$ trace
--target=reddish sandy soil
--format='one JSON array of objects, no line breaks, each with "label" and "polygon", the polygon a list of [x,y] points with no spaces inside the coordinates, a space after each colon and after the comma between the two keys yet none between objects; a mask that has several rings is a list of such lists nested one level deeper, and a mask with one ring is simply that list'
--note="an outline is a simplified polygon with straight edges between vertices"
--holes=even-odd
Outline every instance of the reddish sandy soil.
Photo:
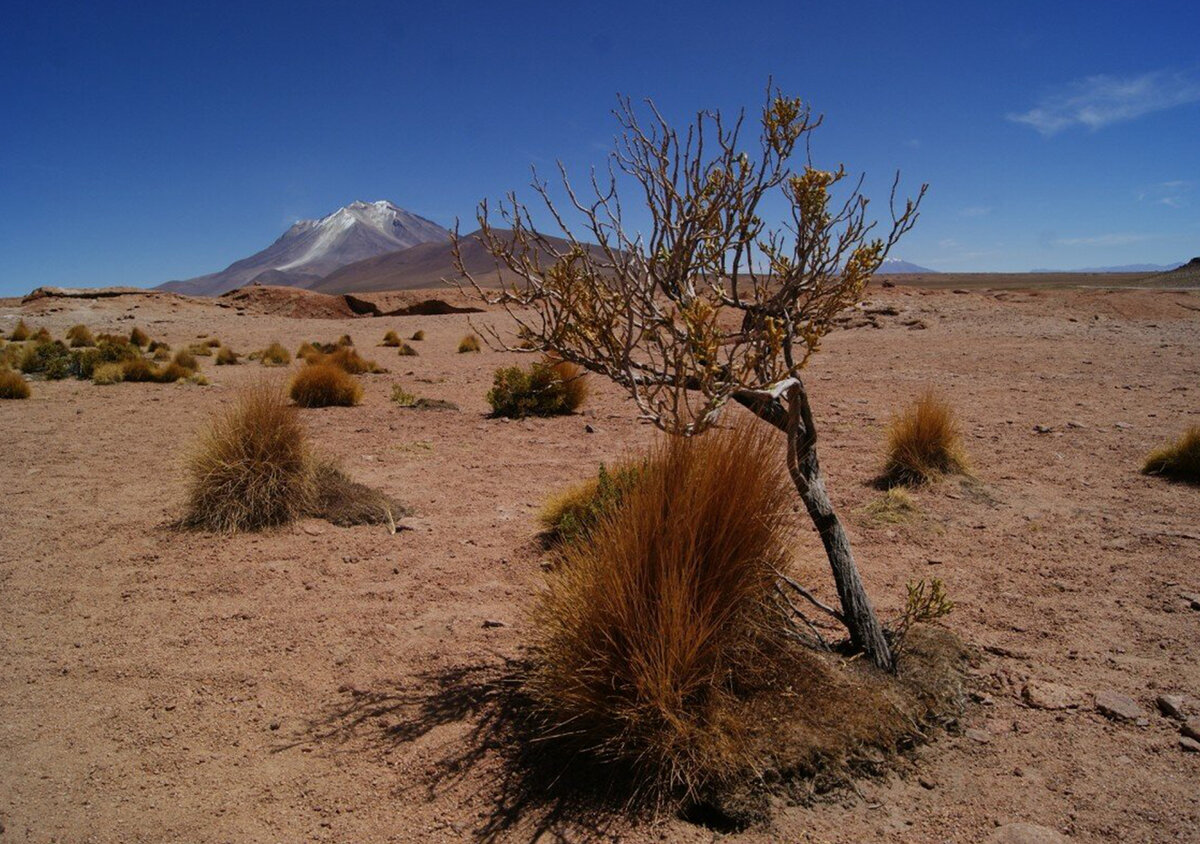
[{"label": "reddish sandy soil", "polygon": [[[399,497],[417,510],[405,532],[306,521],[287,530],[229,538],[171,530],[185,494],[180,458],[201,422],[252,378],[285,376],[254,364],[205,369],[214,386],[37,382],[30,401],[0,401],[0,667],[0,819],[4,841],[459,841],[481,828],[496,802],[498,760],[491,755],[453,778],[437,780],[438,763],[465,743],[471,722],[451,722],[405,743],[374,718],[352,732],[323,737],[311,726],[353,705],[352,689],[383,693],[416,683],[420,673],[516,656],[541,579],[534,512],[546,493],[650,441],[653,435],[615,388],[599,384],[584,416],[514,422],[487,419],[484,395],[494,369],[515,355],[454,353],[466,316],[323,320],[254,315],[166,296],[0,304],[0,330],[7,332],[20,314],[60,336],[72,323],[125,332],[135,324],[177,346],[214,333],[238,351],[350,334],[392,373],[365,377],[366,397],[360,408],[303,411],[314,441],[358,479]],[[742,841],[980,841],[1011,821],[1037,822],[1078,840],[1167,841],[1200,839],[1200,755],[1181,750],[1177,725],[1154,710],[1157,694],[1182,694],[1191,715],[1200,715],[1200,615],[1180,593],[1200,592],[1200,490],[1139,475],[1143,455],[1200,418],[1200,292],[1070,290],[955,293],[895,288],[872,297],[902,314],[830,336],[808,372],[831,491],[849,525],[865,580],[886,618],[899,611],[906,580],[941,576],[958,606],[947,624],[980,651],[962,735],[941,735],[895,773],[807,805],[779,805],[773,825],[736,835]],[[883,427],[890,413],[928,383],[942,387],[960,411],[976,481],[948,480],[915,493],[922,514],[905,524],[878,524],[859,509],[880,495],[869,483],[880,467]],[[715,833],[669,816],[646,822],[613,821],[608,833],[623,840],[710,841]],[[1063,684],[1074,705],[1058,711],[1029,707],[1020,696],[1028,680]],[[458,402],[461,413],[402,411],[388,400],[396,382],[424,396]],[[1110,691],[1130,695],[1144,711],[1145,722],[1117,722],[1096,711],[1094,695]],[[797,552],[798,571],[830,598],[819,542],[808,529]],[[388,328],[407,336],[420,327],[428,336],[413,359],[373,346]],[[528,815],[500,837],[528,841],[538,835],[538,817]],[[581,841],[588,833],[569,825],[548,832]]]}]

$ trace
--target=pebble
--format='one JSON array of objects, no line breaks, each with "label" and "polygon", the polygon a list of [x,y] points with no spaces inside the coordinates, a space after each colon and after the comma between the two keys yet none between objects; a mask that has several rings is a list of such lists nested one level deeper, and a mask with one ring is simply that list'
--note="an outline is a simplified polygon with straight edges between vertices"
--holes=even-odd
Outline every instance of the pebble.
[{"label": "pebble", "polygon": [[488,619],[483,621],[482,626],[484,628],[501,628],[508,626],[503,622],[498,620]]},{"label": "pebble", "polygon": [[1026,683],[1022,691],[1022,697],[1028,705],[1034,708],[1048,710],[1061,710],[1078,706],[1079,695],[1074,690],[1067,686],[1049,681],[1031,680]]},{"label": "pebble", "polygon": [[992,737],[987,731],[974,728],[969,728],[964,731],[964,735],[968,738],[978,743],[985,744],[990,742]]},{"label": "pebble", "polygon": [[988,840],[992,844],[1067,844],[1068,839],[1060,833],[1051,828],[1035,824],[1021,822],[1006,824],[996,829]]},{"label": "pebble", "polygon": [[1035,425],[1033,430],[1037,433],[1044,434],[1053,432],[1053,427],[1039,424],[1040,425]]},{"label": "pebble", "polygon": [[1110,719],[1128,721],[1135,721],[1145,717],[1145,713],[1131,697],[1123,694],[1111,691],[1103,691],[1096,694],[1095,703],[1096,710]]},{"label": "pebble", "polygon": [[1187,737],[1181,737],[1179,740],[1179,745],[1182,750],[1186,752],[1200,753],[1200,742]]},{"label": "pebble", "polygon": [[1156,704],[1161,713],[1166,716],[1181,721],[1185,720],[1185,715],[1183,709],[1183,697],[1175,695],[1159,695],[1156,699]]}]

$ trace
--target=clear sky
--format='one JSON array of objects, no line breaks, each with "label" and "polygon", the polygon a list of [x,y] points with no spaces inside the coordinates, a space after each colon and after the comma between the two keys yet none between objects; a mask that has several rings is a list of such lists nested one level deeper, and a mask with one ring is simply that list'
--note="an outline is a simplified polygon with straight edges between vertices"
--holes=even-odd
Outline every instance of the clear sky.
[{"label": "clear sky", "polygon": [[476,201],[528,185],[530,164],[546,167],[559,158],[577,174],[602,163],[615,129],[610,112],[618,92],[652,99],[675,121],[704,108],[759,107],[767,75],[827,116],[813,143],[817,163],[868,172],[867,191],[882,203],[895,168],[910,187],[931,183],[922,221],[894,255],[944,271],[1008,271],[1186,260],[1200,252],[1200,4],[1189,2],[886,2],[488,3],[159,3],[9,3],[0,36],[0,295],[23,293],[38,285],[149,285],[213,271],[268,245],[294,220],[321,216],[355,199],[387,199],[446,226],[471,217]]}]

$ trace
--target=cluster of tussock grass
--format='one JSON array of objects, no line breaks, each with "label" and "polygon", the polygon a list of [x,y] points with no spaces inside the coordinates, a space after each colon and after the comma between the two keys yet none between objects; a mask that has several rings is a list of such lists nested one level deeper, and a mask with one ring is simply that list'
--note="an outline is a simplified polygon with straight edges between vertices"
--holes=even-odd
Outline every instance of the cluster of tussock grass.
[{"label": "cluster of tussock grass", "polygon": [[107,364],[121,365],[127,360],[141,357],[141,352],[123,337],[113,337],[109,335],[100,335],[96,347],[73,351],[73,368],[75,376],[82,379],[93,378],[95,369],[100,366]]},{"label": "cluster of tussock grass", "polygon": [[550,496],[543,504],[537,518],[545,530],[547,538],[554,541],[572,542],[585,537],[604,516],[619,507],[629,491],[636,485],[645,468],[644,462],[634,461],[617,465],[611,472],[601,463],[596,477],[570,486]]},{"label": "cluster of tussock grass", "polygon": [[696,795],[711,783],[752,769],[749,736],[755,726],[741,717],[735,703],[739,688],[766,680],[777,668],[766,655],[779,630],[772,597],[778,570],[786,566],[792,493],[772,444],[757,428],[743,426],[686,439],[669,438],[652,453],[622,504],[599,519],[583,542],[562,545],[548,587],[534,613],[538,661],[527,686],[548,736],[594,758],[622,766],[651,789]]},{"label": "cluster of tussock grass", "polygon": [[44,343],[51,342],[53,338],[48,329],[43,326],[38,328],[29,338],[29,342],[40,343]]},{"label": "cluster of tussock grass", "polygon": [[320,354],[321,350],[314,344],[306,341],[298,348],[295,355],[296,359],[310,362],[310,358]]},{"label": "cluster of tussock grass", "polygon": [[901,487],[892,487],[885,490],[879,497],[865,505],[862,509],[862,513],[872,521],[888,524],[897,524],[905,522],[917,515],[920,511],[918,506],[911,494]]},{"label": "cluster of tussock grass", "polygon": [[129,340],[131,344],[140,348],[144,348],[150,344],[150,337],[139,327],[135,327],[130,331]]},{"label": "cluster of tussock grass", "polygon": [[416,349],[407,342],[402,341],[399,345],[398,350],[398,356],[418,356]]},{"label": "cluster of tussock grass", "polygon": [[76,361],[79,353],[73,353],[60,341],[32,339],[25,344],[19,362],[19,369],[26,374],[39,374],[49,380],[59,380],[77,373]]},{"label": "cluster of tussock grass", "polygon": [[215,364],[219,366],[228,365],[236,365],[240,363],[240,355],[231,349],[222,345],[217,350],[215,358]]},{"label": "cluster of tussock grass", "polygon": [[1179,439],[1156,450],[1147,457],[1142,469],[1145,474],[1160,476],[1179,481],[1200,485],[1200,424],[1187,429]]},{"label": "cluster of tussock grass", "polygon": [[457,348],[458,353],[476,353],[481,352],[482,347],[479,338],[473,334],[466,334],[460,341]]},{"label": "cluster of tussock grass", "polygon": [[393,330],[388,330],[384,336],[381,345],[385,347],[396,347],[400,345],[402,341],[397,332]]},{"label": "cluster of tussock grass", "polygon": [[276,341],[258,353],[258,358],[261,364],[265,366],[285,366],[291,363],[292,358],[290,353],[283,345]]},{"label": "cluster of tussock grass", "polygon": [[881,480],[884,486],[924,484],[947,474],[967,472],[968,464],[962,446],[958,423],[952,406],[934,390],[930,389],[923,392],[911,406],[891,420],[887,434],[887,459]]},{"label": "cluster of tussock grass", "polygon": [[493,388],[487,393],[487,399],[493,410],[493,415],[500,417],[521,418],[528,416],[548,416],[569,414],[577,410],[585,400],[588,392],[582,368],[574,364],[551,358],[533,364],[529,371],[518,367],[505,367],[495,371]]},{"label": "cluster of tussock grass", "polygon": [[355,345],[350,335],[344,334],[337,340],[336,345],[342,347],[352,347]]},{"label": "cluster of tussock grass", "polygon": [[204,339],[201,344],[200,344],[212,349],[218,349],[223,345],[222,341],[215,336]]},{"label": "cluster of tussock grass", "polygon": [[154,361],[161,362],[172,360],[172,353],[169,347],[168,348],[160,347],[153,350],[151,357]]},{"label": "cluster of tussock grass", "polygon": [[166,352],[170,352],[172,348],[170,344],[164,341],[156,340],[152,340],[145,350],[150,353],[156,353],[161,351]]},{"label": "cluster of tussock grass", "polygon": [[362,397],[362,387],[356,378],[345,370],[330,363],[313,363],[305,366],[298,371],[291,382],[289,394],[299,407],[314,408],[333,406],[353,406],[358,404]]},{"label": "cluster of tussock grass", "polygon": [[31,332],[29,328],[26,324],[23,318],[21,318],[10,334],[8,339],[14,342],[23,342],[29,339]]},{"label": "cluster of tussock grass", "polygon": [[197,357],[210,357],[214,355],[213,347],[207,345],[207,343],[202,342],[192,344],[187,347],[188,352]]},{"label": "cluster of tussock grass", "polygon": [[18,373],[6,368],[0,368],[0,399],[28,399],[31,394],[30,386],[22,376]]},{"label": "cluster of tussock grass", "polygon": [[185,368],[194,370],[198,368],[198,362],[194,353],[188,349],[181,349],[174,354],[173,362]]},{"label": "cluster of tussock grass", "polygon": [[351,346],[341,346],[334,351],[310,363],[321,363],[335,366],[352,375],[376,373],[385,372],[375,361],[366,359],[359,355],[355,348]]},{"label": "cluster of tussock grass", "polygon": [[260,529],[288,523],[311,511],[317,498],[314,459],[300,418],[276,386],[260,383],[244,390],[233,407],[217,416],[202,433],[188,460],[190,481],[184,525],[226,533]]},{"label": "cluster of tussock grass", "polygon": [[207,384],[207,379],[197,378],[198,373],[194,369],[184,366],[175,360],[163,366],[156,366],[153,362],[142,357],[124,360],[121,364],[123,375],[122,380],[126,382],[163,383],[174,383],[181,380],[188,380],[196,383]]},{"label": "cluster of tussock grass", "polygon": [[108,362],[95,365],[91,377],[94,384],[104,386],[120,383],[124,381],[124,366],[120,363],[116,363]]},{"label": "cluster of tussock grass", "polygon": [[414,341],[425,341],[425,332],[422,330],[418,330],[414,332],[410,339]]},{"label": "cluster of tussock grass", "polygon": [[77,348],[94,347],[96,344],[96,339],[88,327],[82,324],[77,324],[70,327],[65,335],[71,348]]}]

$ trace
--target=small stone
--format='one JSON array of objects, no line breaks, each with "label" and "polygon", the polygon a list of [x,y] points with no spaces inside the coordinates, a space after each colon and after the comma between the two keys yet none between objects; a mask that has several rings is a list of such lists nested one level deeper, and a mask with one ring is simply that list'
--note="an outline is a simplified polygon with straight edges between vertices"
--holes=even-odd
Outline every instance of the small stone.
[{"label": "small stone", "polygon": [[920,786],[928,790],[934,790],[937,786],[936,781],[929,777],[923,776],[918,777],[918,782]]},{"label": "small stone", "polygon": [[483,621],[482,626],[484,628],[501,628],[507,626],[504,622],[497,620],[489,619]]},{"label": "small stone", "polygon": [[1186,752],[1200,753],[1200,742],[1187,737],[1181,737],[1179,740],[1179,745],[1182,750]]},{"label": "small stone", "polygon": [[594,434],[599,430],[589,423],[584,426],[585,433]]},{"label": "small stone", "polygon": [[1026,683],[1022,691],[1022,697],[1028,705],[1036,709],[1053,710],[1061,710],[1078,706],[1078,695],[1074,690],[1064,685],[1047,681],[1031,680]]},{"label": "small stone", "polygon": [[1076,421],[1067,421],[1066,425],[1068,428],[1075,429],[1081,429],[1085,427],[1084,425]]},{"label": "small stone", "polygon": [[1200,741],[1200,718],[1194,717],[1184,722],[1180,729],[1181,733],[1186,736],[1195,740]]},{"label": "small stone", "polygon": [[1117,422],[1113,425],[1118,429],[1124,430],[1131,428],[1130,424],[1122,422]]},{"label": "small stone", "polygon": [[312,524],[307,524],[302,527],[305,533],[311,536],[316,536],[321,535],[324,531],[320,526]]},{"label": "small stone", "polygon": [[280,723],[277,721],[272,721],[269,725],[269,729],[272,731],[276,731],[280,729]]},{"label": "small stone", "polygon": [[1166,716],[1181,721],[1185,720],[1186,716],[1183,710],[1183,697],[1175,695],[1159,695],[1156,699],[1156,704],[1161,713]]},{"label": "small stone", "polygon": [[1068,839],[1054,829],[1040,825],[1022,822],[1006,824],[995,829],[988,840],[992,844],[1067,844]]},{"label": "small stone", "polygon": [[1126,721],[1134,721],[1144,717],[1145,713],[1131,697],[1120,693],[1109,691],[1103,691],[1096,694],[1095,703],[1096,710],[1110,719]]},{"label": "small stone", "polygon": [[1044,434],[1053,432],[1053,427],[1039,424],[1034,426],[1034,431],[1040,434]]},{"label": "small stone", "polygon": [[964,731],[964,735],[968,738],[978,743],[985,744],[990,743],[992,736],[987,731],[973,728],[969,728]]}]

